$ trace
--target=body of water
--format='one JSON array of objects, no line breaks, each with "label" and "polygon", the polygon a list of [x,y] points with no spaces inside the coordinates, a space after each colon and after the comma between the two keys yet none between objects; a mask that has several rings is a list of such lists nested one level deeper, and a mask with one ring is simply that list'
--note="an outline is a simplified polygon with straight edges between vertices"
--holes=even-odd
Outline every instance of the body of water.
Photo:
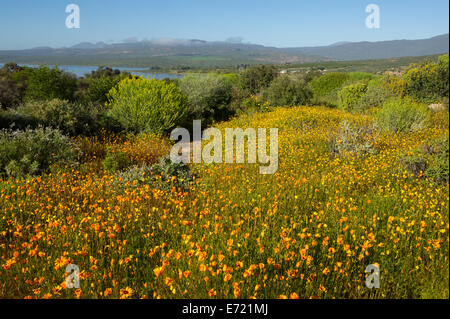
[{"label": "body of water", "polygon": [[[116,67],[112,67],[112,69],[118,69],[121,71],[127,71],[132,74],[148,78],[162,79],[167,78],[173,79],[176,78],[182,78],[182,76],[177,74],[159,73],[152,73],[142,72],[142,68],[136,68]],[[75,74],[77,77],[81,77],[87,74],[91,74],[91,72],[96,70],[99,68],[95,66],[88,66],[66,65],[58,65],[58,68],[67,72]],[[27,64],[17,64],[21,66],[34,67],[39,67],[39,65]],[[55,65],[48,65],[48,67],[53,68]],[[5,64],[0,63],[0,69]]]}]

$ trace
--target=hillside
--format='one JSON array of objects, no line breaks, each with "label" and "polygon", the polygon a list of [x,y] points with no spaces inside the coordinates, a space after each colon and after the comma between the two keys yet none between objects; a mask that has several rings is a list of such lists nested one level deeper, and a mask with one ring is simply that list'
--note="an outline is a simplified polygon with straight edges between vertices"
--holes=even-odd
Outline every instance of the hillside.
[{"label": "hillside", "polygon": [[96,43],[81,43],[68,48],[58,48],[42,47],[24,50],[6,50],[0,51],[0,62],[10,62],[40,64],[81,65],[107,65],[150,68],[154,69],[175,68],[181,69],[234,67],[244,64],[274,63],[278,64],[291,63],[309,63],[321,61],[343,60],[341,61],[393,58],[407,56],[420,56],[444,53],[449,52],[449,35],[445,34],[428,39],[414,40],[401,40],[374,42],[339,42],[328,46],[316,47],[281,48],[263,46],[254,44],[222,42],[209,42],[201,40],[146,41],[131,43],[106,44],[102,42]]}]

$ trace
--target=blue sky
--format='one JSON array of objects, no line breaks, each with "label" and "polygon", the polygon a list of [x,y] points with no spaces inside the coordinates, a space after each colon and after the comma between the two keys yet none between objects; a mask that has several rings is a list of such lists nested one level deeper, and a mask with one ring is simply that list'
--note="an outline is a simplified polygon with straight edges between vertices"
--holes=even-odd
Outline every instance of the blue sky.
[{"label": "blue sky", "polygon": [[[0,49],[21,49],[42,46],[60,47],[73,45],[82,42],[121,42],[125,39],[135,37],[139,40],[148,39],[167,38],[215,40],[223,41],[229,38],[240,37],[245,42],[281,47],[326,45],[342,41],[373,41],[399,39],[414,39],[425,38],[449,32],[449,5],[447,0],[310,0],[114,0],[0,0]],[[67,15],[65,8],[70,2],[80,6],[81,29],[66,29],[65,22]],[[380,29],[365,28],[366,6],[371,3],[378,4],[380,8]]]}]

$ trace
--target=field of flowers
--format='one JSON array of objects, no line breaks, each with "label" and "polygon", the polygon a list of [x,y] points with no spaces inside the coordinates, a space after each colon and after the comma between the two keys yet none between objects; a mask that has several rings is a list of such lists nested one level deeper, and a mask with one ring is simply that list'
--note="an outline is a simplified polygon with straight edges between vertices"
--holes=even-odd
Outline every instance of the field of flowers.
[{"label": "field of flowers", "polygon": [[[412,133],[380,134],[375,146],[377,152],[367,156],[334,157],[328,150],[329,135],[344,121],[365,125],[373,121],[370,115],[354,115],[335,109],[303,107],[279,108],[274,112],[243,115],[218,127],[279,127],[279,170],[273,175],[259,175],[258,164],[233,164],[193,165],[196,177],[190,189],[161,189],[153,184],[134,182],[117,185],[114,176],[103,171],[98,160],[107,145],[112,149],[120,149],[142,162],[155,161],[155,152],[170,152],[166,141],[132,142],[111,139],[107,142],[91,138],[78,141],[87,155],[84,163],[32,179],[0,181],[0,296],[7,298],[449,298],[449,183],[437,184],[426,178],[417,178],[406,170],[398,158],[427,140],[448,133],[448,115],[436,117],[431,127]],[[378,264],[380,269],[380,289],[368,289],[365,284],[365,269],[368,264]],[[66,267],[69,263],[79,265],[80,272],[80,289],[65,289]]]}]

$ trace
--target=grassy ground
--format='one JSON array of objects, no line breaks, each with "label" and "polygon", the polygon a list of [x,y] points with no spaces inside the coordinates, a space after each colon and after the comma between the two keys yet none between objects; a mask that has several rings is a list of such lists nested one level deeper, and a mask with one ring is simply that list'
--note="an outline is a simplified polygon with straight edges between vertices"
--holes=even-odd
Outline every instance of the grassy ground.
[{"label": "grassy ground", "polygon": [[[25,181],[3,181],[0,185],[0,296],[21,298],[271,298],[449,298],[449,185],[436,185],[430,180],[416,178],[406,172],[398,157],[431,138],[448,133],[448,116],[430,128],[410,134],[392,135],[382,134],[376,146],[378,153],[365,157],[340,158],[330,155],[326,141],[344,119],[364,125],[372,121],[371,117],[323,108],[278,108],[275,112],[243,116],[218,126],[223,129],[227,127],[279,127],[279,169],[274,175],[260,175],[257,164],[230,164],[194,165],[198,178],[189,190],[161,190],[148,185],[127,185],[117,188],[112,182],[112,176],[101,171],[95,158],[79,167]],[[80,289],[64,289],[65,267],[71,263],[80,266]],[[381,289],[368,289],[365,285],[365,267],[370,264],[379,264]],[[122,147],[132,153],[133,145],[128,144]],[[136,144],[136,153],[143,147]]]}]

